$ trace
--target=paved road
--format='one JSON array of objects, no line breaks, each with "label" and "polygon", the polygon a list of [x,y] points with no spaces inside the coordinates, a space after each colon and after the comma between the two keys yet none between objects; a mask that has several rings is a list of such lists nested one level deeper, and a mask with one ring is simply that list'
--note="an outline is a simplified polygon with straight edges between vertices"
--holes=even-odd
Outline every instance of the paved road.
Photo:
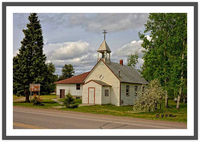
[{"label": "paved road", "polygon": [[41,109],[22,107],[14,106],[13,111],[13,128],[16,129],[186,129],[188,124],[184,123],[173,122],[161,121],[149,120],[136,118],[124,117],[106,115],[96,114],[83,113],[79,112],[66,111],[51,109]]}]

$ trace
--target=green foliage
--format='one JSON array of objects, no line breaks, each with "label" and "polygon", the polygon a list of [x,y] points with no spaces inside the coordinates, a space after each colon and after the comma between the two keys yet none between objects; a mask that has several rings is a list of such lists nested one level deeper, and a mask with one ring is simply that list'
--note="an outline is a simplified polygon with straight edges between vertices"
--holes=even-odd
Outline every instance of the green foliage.
[{"label": "green foliage", "polygon": [[48,63],[47,66],[47,76],[46,81],[47,79],[48,84],[45,85],[46,87],[47,92],[41,93],[42,94],[50,94],[50,93],[55,91],[56,87],[56,84],[53,83],[57,81],[57,75],[54,75],[55,69],[55,67],[53,63]]},{"label": "green foliage", "polygon": [[[150,81],[158,78],[161,84],[168,93],[169,97],[173,98],[175,96],[176,98],[178,94],[180,95],[187,96],[187,13],[150,13],[149,18],[146,24],[145,23],[145,28],[144,33],[139,33],[140,40],[143,40],[142,47],[146,49],[143,56],[144,62],[141,73],[146,80]],[[144,35],[150,33],[150,40]],[[181,90],[183,92],[180,92],[180,88]]]},{"label": "green foliage", "polygon": [[73,76],[75,72],[73,66],[71,64],[67,65],[69,64],[65,64],[62,69],[62,76],[59,77],[59,80],[65,79],[69,78]]},{"label": "green foliage", "polygon": [[49,92],[55,88],[53,84],[54,80],[54,76],[53,74],[55,70],[55,66],[53,69],[53,64],[45,64],[46,60],[46,57],[44,53],[43,55],[43,39],[41,26],[36,13],[31,13],[29,17],[28,18],[29,22],[27,25],[27,29],[23,29],[24,37],[22,41],[21,42],[21,47],[19,50],[19,54],[18,54],[14,57],[13,58],[13,93],[17,95],[21,95],[25,96],[26,94],[26,100],[28,103],[29,90],[29,84],[35,84],[33,83],[41,84],[41,94],[44,92],[51,93]]},{"label": "green foliage", "polygon": [[33,104],[34,105],[39,106],[43,106],[45,105],[40,102],[41,101],[35,94],[34,97],[31,101]]},{"label": "green foliage", "polygon": [[139,58],[138,51],[135,52],[135,53],[128,56],[127,59],[127,66],[130,66],[135,67],[135,66],[138,62],[138,56]]},{"label": "green foliage", "polygon": [[157,79],[156,79],[152,81],[147,85],[149,86],[145,86],[145,90],[144,91],[142,90],[139,91],[138,96],[134,101],[134,103],[133,110],[135,111],[154,112],[155,110],[155,105],[160,104],[162,104],[165,93],[165,92],[161,86],[161,85]]},{"label": "green foliage", "polygon": [[78,106],[78,104],[75,104],[74,100],[70,92],[70,91],[69,89],[68,93],[67,93],[65,98],[63,104],[66,108],[77,108]]}]

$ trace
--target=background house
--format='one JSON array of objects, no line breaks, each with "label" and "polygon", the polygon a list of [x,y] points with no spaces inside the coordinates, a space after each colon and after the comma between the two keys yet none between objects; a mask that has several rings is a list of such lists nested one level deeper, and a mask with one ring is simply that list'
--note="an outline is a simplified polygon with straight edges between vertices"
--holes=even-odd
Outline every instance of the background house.
[{"label": "background house", "polygon": [[90,72],[87,72],[76,76],[55,82],[56,86],[56,92],[57,98],[64,98],[66,94],[67,94],[69,90],[70,92],[74,98],[82,98],[82,86],[84,82],[84,80],[89,73]]}]

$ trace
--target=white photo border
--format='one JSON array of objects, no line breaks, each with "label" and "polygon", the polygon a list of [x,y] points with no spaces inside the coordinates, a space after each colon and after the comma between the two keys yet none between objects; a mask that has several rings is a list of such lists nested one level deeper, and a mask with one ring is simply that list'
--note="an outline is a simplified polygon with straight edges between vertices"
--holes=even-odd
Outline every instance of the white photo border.
[{"label": "white photo border", "polygon": [[[197,76],[197,70],[198,66],[197,61],[197,44],[197,30],[198,26],[197,21],[198,21],[197,12],[197,3],[171,3],[173,2],[165,3],[105,3],[78,3],[80,2],[72,3],[37,3],[3,3],[3,41],[3,50],[2,54],[3,62],[3,74],[2,93],[3,130],[3,139],[72,139],[139,139],[197,139],[197,118],[198,114],[197,109],[198,106],[197,101]],[[30,12],[43,13],[115,13],[156,13],[154,12],[187,13],[188,15],[188,30],[187,34],[188,38],[188,68],[188,92],[194,92],[193,95],[188,96],[188,102],[187,113],[187,129],[178,130],[176,129],[160,130],[162,129],[149,129],[113,130],[103,130],[75,129],[61,130],[63,129],[51,130],[19,130],[13,129],[13,112],[12,93],[12,89],[8,88],[13,88],[12,83],[13,77],[12,73],[13,69],[12,64],[13,52],[13,13],[32,13]],[[73,11],[77,5],[78,7],[78,11]],[[52,12],[52,7],[57,10],[54,12]],[[105,8],[103,12],[101,11],[102,7]],[[138,12],[142,10],[144,12]]]}]

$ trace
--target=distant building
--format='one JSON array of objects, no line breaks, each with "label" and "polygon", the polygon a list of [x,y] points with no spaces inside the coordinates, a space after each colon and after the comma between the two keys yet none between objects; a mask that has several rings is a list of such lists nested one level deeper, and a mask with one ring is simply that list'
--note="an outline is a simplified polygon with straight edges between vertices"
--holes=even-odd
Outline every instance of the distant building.
[{"label": "distant building", "polygon": [[97,62],[90,72],[84,73],[80,75],[74,76],[70,78],[56,82],[57,86],[57,96],[61,98],[65,97],[65,95],[70,89],[71,94],[75,97],[82,97],[82,104],[112,104],[118,106],[129,105],[133,105],[134,100],[137,96],[137,92],[140,90],[142,85],[148,84],[148,82],[139,74],[135,68],[129,66],[123,65],[123,60],[119,60],[119,63],[111,62],[110,57],[111,50],[105,40],[105,34],[104,36],[104,40],[100,46],[97,51],[98,55]]},{"label": "distant building", "polygon": [[56,90],[57,98],[64,98],[66,94],[67,94],[69,90],[70,92],[73,96],[73,97],[78,98],[82,98],[82,87],[83,87],[82,85],[84,84],[84,80],[90,72],[87,72],[76,76],[55,82],[54,84],[56,84]]}]

